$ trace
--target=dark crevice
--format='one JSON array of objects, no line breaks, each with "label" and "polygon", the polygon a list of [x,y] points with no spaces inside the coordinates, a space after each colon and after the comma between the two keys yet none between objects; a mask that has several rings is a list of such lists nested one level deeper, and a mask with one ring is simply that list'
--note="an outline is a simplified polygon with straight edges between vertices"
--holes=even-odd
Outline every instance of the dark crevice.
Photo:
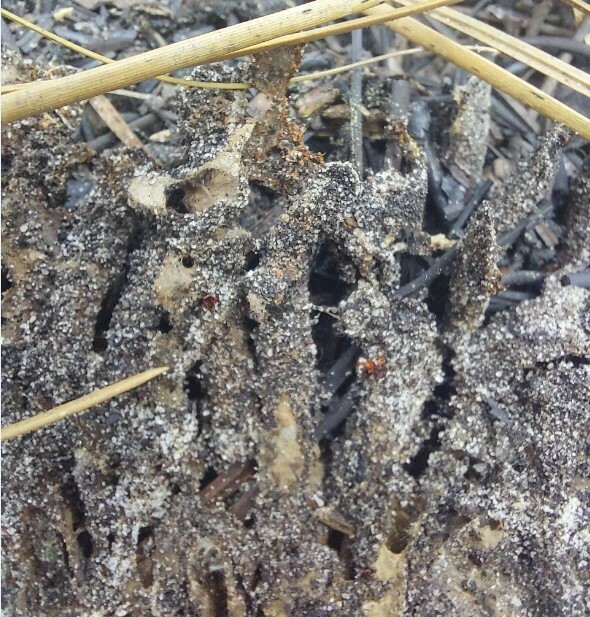
[{"label": "dark crevice", "polygon": [[65,567],[69,574],[72,579],[75,575],[74,570],[70,561],[70,557],[65,540],[62,534],[58,534],[59,536],[60,545]]},{"label": "dark crevice", "polygon": [[84,530],[77,534],[77,542],[80,549],[84,558],[88,559],[92,556],[93,552],[93,542],[91,534],[86,530]]},{"label": "dark crevice", "polygon": [[191,255],[186,255],[182,257],[181,262],[184,267],[188,269],[194,267],[195,263],[194,259]]},{"label": "dark crevice", "polygon": [[340,333],[336,329],[336,319],[325,313],[320,313],[312,316],[312,335],[316,348],[316,365],[322,376],[322,389],[327,393],[332,394],[332,399],[321,408],[322,415],[317,423],[315,431],[315,438],[319,441],[327,438],[331,439],[343,433],[346,420],[354,411],[356,407],[356,399],[350,392],[351,388],[357,379],[356,364],[361,351],[352,341],[349,337]]},{"label": "dark crevice", "polygon": [[450,305],[450,285],[451,277],[442,273],[431,284],[428,289],[428,294],[426,298],[426,303],[429,310],[436,318],[438,324],[441,325],[447,316],[447,312]]},{"label": "dark crevice", "polygon": [[449,402],[452,396],[456,394],[456,388],[454,384],[455,374],[452,364],[453,352],[446,347],[443,351],[443,361],[442,366],[444,373],[444,381],[433,388],[433,397],[425,401],[421,415],[422,419],[432,424],[430,428],[429,435],[423,442],[419,449],[409,462],[403,465],[404,469],[413,477],[417,479],[423,475],[427,468],[430,455],[441,448],[440,434],[445,426],[436,420],[449,417]]},{"label": "dark crevice", "polygon": [[217,478],[219,474],[218,474],[213,467],[208,467],[200,481],[200,491],[204,490],[208,486]]},{"label": "dark crevice", "polygon": [[61,495],[65,503],[71,514],[72,531],[77,532],[76,540],[82,555],[85,559],[89,559],[93,553],[93,540],[91,534],[85,527],[86,520],[84,503],[81,497],[78,486],[73,476],[70,476],[67,482],[60,489]]},{"label": "dark crevice", "polygon": [[72,530],[75,531],[84,527],[85,521],[85,507],[80,495],[79,488],[73,476],[70,476],[68,480],[61,488],[60,492],[67,506],[71,513],[72,519]]},{"label": "dark crevice", "polygon": [[342,532],[335,529],[330,529],[328,534],[327,545],[330,548],[339,553],[342,545],[342,541],[347,536]]},{"label": "dark crevice", "polygon": [[336,329],[337,320],[325,312],[312,314],[313,325],[312,326],[312,337],[316,346],[317,352],[316,366],[323,375],[327,375],[330,371],[335,363],[346,351],[353,344],[351,339],[345,335],[339,333]]},{"label": "dark crevice", "polygon": [[198,435],[200,435],[210,427],[211,422],[211,418],[203,413],[204,402],[207,397],[207,393],[203,383],[203,376],[201,372],[202,363],[198,360],[186,373],[184,384],[184,389],[187,394],[189,411],[195,414],[198,422]]},{"label": "dark crevice", "polygon": [[11,278],[10,273],[8,268],[2,267],[1,270],[1,294],[7,291],[13,287],[13,283]]},{"label": "dark crevice", "polygon": [[585,366],[590,365],[590,358],[585,357],[573,354],[568,354],[552,359],[548,361],[540,361],[536,363],[536,367],[545,370],[549,370],[558,364],[563,363],[570,363],[576,368],[580,366]]},{"label": "dark crevice", "polygon": [[431,453],[439,449],[441,445],[439,436],[443,429],[442,425],[435,425],[431,430],[430,435],[422,444],[417,453],[411,458],[409,462],[403,465],[404,469],[413,477],[417,479],[424,473],[428,466],[428,460]]},{"label": "dark crevice", "polygon": [[354,580],[354,575],[353,558],[350,543],[350,539],[347,535],[340,531],[335,529],[330,529],[328,535],[327,543],[328,547],[336,551],[340,559],[342,560],[346,579],[349,580]]},{"label": "dark crevice", "polygon": [[245,259],[244,268],[245,272],[249,272],[255,270],[259,266],[260,262],[260,253],[253,251],[251,251],[246,254]]},{"label": "dark crevice", "polygon": [[188,209],[185,202],[185,190],[183,186],[177,185],[168,188],[166,191],[166,208],[173,210],[181,214],[188,214]]},{"label": "dark crevice", "polygon": [[168,311],[164,311],[161,316],[157,328],[158,331],[164,334],[168,334],[173,328],[170,319],[170,315]]},{"label": "dark crevice", "polygon": [[108,344],[106,334],[109,329],[114,310],[119,300],[126,285],[127,280],[128,268],[121,272],[110,285],[104,298],[97,316],[95,327],[95,332],[93,342],[93,351],[100,353],[106,351]]},{"label": "dark crevice", "polygon": [[258,322],[247,315],[244,315],[242,322],[246,346],[254,365],[254,369],[257,369],[259,363],[258,354],[256,349],[255,336],[259,326]]},{"label": "dark crevice", "polygon": [[456,394],[456,388],[454,384],[456,373],[452,365],[452,360],[455,354],[449,349],[445,349],[443,352],[443,362],[442,367],[444,374],[443,382],[434,387],[433,392],[439,403],[439,408],[444,407],[450,400],[452,396]]},{"label": "dark crevice", "polygon": [[282,212],[282,202],[281,195],[257,180],[252,180],[249,185],[250,189],[249,196],[249,202],[240,215],[240,225],[251,233],[255,237],[259,237],[265,233],[275,222]]},{"label": "dark crevice", "polygon": [[130,255],[140,247],[143,240],[143,228],[138,225],[131,234],[129,238],[126,251],[127,251],[122,268],[109,287],[103,299],[96,319],[93,343],[93,350],[98,353],[106,351],[108,346],[107,333],[109,329],[114,311],[127,284],[128,275],[131,264]]},{"label": "dark crevice", "polygon": [[[418,278],[428,267],[426,260],[419,256],[403,252],[401,252],[395,257],[400,266],[400,282],[399,286],[401,287]],[[411,241],[408,233],[406,237],[402,237],[404,241]]]},{"label": "dark crevice", "polygon": [[154,530],[151,524],[140,528],[138,532],[136,551],[136,564],[139,578],[144,588],[150,587],[153,583],[153,560],[151,556],[154,549]]},{"label": "dark crevice", "polygon": [[222,570],[215,570],[210,572],[209,576],[208,587],[210,590],[213,607],[213,617],[229,617],[228,599],[227,584],[226,586],[225,576]]},{"label": "dark crevice", "polygon": [[[352,292],[356,286],[356,282],[359,273],[355,271],[353,263],[350,259],[343,256],[339,251],[335,243],[331,241],[326,241],[320,247],[316,254],[310,274],[308,286],[310,295],[310,299],[313,304],[327,306],[336,306]],[[355,281],[347,281],[343,279],[342,275],[344,268],[355,272]]]}]

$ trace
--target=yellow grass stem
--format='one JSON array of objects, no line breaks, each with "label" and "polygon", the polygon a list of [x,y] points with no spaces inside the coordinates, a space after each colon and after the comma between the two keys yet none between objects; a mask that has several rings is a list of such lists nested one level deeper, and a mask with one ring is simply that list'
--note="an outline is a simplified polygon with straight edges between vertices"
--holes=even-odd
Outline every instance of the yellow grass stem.
[{"label": "yellow grass stem", "polygon": [[[381,23],[386,20],[424,12],[433,8],[457,3],[461,0],[427,0],[412,6],[395,9],[392,15],[363,17],[301,33],[291,32],[285,35],[270,36],[264,29],[276,31],[294,30],[293,20],[286,25],[280,20],[267,21],[278,13],[227,28],[119,61],[112,61],[108,71],[102,67],[50,81],[35,82],[24,87],[3,86],[2,122],[11,122],[87,98],[81,92],[102,94],[157,76],[155,67],[166,63],[171,70],[267,51],[280,47],[308,42]],[[242,47],[237,41],[236,28],[254,24],[259,22],[259,32],[247,30],[248,37],[242,36]],[[180,44],[195,51],[191,63],[179,62],[186,56],[175,51]],[[375,0],[347,0],[345,4],[372,6],[380,3]],[[181,85],[194,86],[197,82],[166,77],[165,81],[173,80]],[[215,44],[205,51],[198,49],[212,39]],[[88,74],[96,76],[99,70],[101,82],[88,79]],[[261,43],[248,44],[252,37],[267,40]],[[317,0],[305,6],[309,7],[329,0]],[[232,84],[232,89],[248,87],[244,84]],[[53,90],[51,101],[42,98]],[[316,23],[329,20],[317,17]],[[137,58],[144,58],[144,63],[138,63]],[[201,82],[198,86],[203,87],[207,82]],[[312,8],[307,8],[308,18]],[[340,7],[338,13],[343,13],[344,9]],[[27,101],[27,95],[31,95],[31,101]],[[294,9],[279,13],[283,15]],[[171,66],[176,54],[176,63]]]},{"label": "yellow grass stem", "polygon": [[136,388],[167,371],[169,367],[161,367],[151,369],[120,381],[101,389],[97,390],[92,393],[26,419],[2,428],[0,440],[4,441],[14,438],[50,425],[64,418],[83,411]]},{"label": "yellow grass stem", "polygon": [[582,0],[565,0],[566,3],[579,10],[585,14],[590,16],[590,4]]},{"label": "yellow grass stem", "polygon": [[[571,65],[548,53],[479,20],[468,16],[455,9],[444,7],[431,11],[430,17],[475,39],[480,42],[491,46],[506,55],[529,66],[534,69],[584,95],[590,97],[590,74]],[[400,5],[411,6],[417,4],[411,0],[396,0]]]},{"label": "yellow grass stem", "polygon": [[[352,70],[355,68],[372,64],[392,58],[421,53],[425,53],[425,50],[421,48],[412,48],[403,50],[397,50],[389,53],[333,68],[311,73],[299,75],[291,79],[289,83],[295,83],[318,79],[328,76],[341,73]],[[472,45],[465,48],[481,53],[498,53],[493,47],[484,47],[476,45]]]},{"label": "yellow grass stem", "polygon": [[[590,120],[542,91],[488,60],[469,50],[413,18],[409,17],[387,23],[388,27],[414,43],[442,57],[468,72],[489,83],[499,90],[534,109],[540,114],[555,121],[562,123],[588,140],[590,140]],[[393,10],[388,7],[380,6],[367,10],[368,14],[386,14]]]},{"label": "yellow grass stem", "polygon": [[[4,17],[40,34],[46,38],[82,55],[100,62],[104,64],[111,64],[117,61],[87,49],[38,26],[19,16],[7,10],[2,8],[0,14]],[[234,83],[215,83],[192,80],[163,75],[156,78],[162,81],[168,83],[185,86],[205,88],[211,87],[228,90],[243,89],[247,88],[248,84]],[[15,87],[10,91],[10,86],[2,87],[2,93],[13,91],[20,88]],[[30,84],[18,84],[19,87],[26,86]]]},{"label": "yellow grass stem", "polygon": [[71,103],[88,99],[112,90],[126,87],[134,83],[165,74],[174,70],[207,63],[248,46],[267,41],[286,34],[290,34],[376,6],[382,0],[317,0],[309,3],[208,33],[85,71],[47,82],[35,83],[27,88],[2,95],[2,122],[11,122],[58,108]]}]

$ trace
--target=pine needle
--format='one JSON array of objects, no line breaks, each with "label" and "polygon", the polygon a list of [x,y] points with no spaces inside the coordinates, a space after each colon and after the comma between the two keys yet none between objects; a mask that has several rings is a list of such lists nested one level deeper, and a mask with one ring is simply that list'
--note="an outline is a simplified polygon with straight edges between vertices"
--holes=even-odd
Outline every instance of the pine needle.
[{"label": "pine needle", "polygon": [[74,400],[16,423],[10,425],[1,429],[0,441],[9,440],[50,425],[66,417],[86,410],[138,387],[167,371],[169,367],[154,368],[115,383],[95,391],[90,394]]}]

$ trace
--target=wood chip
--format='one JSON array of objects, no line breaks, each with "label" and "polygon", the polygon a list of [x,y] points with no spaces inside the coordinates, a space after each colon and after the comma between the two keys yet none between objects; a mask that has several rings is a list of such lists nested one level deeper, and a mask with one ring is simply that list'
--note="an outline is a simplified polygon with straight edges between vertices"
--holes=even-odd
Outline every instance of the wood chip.
[{"label": "wood chip", "polygon": [[160,165],[162,164],[157,158],[143,143],[133,131],[115,107],[105,95],[99,95],[88,100],[90,104],[105,124],[117,137],[126,146],[132,148],[141,148],[146,154]]}]

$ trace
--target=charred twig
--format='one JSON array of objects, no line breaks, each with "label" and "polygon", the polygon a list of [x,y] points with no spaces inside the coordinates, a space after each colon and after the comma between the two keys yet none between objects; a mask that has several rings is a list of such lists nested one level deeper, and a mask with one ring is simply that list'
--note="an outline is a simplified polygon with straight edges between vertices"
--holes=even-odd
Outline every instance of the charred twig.
[{"label": "charred twig", "polygon": [[323,384],[325,390],[333,394],[341,387],[353,370],[357,359],[360,354],[360,350],[357,346],[352,344],[344,352],[333,365],[328,374]]},{"label": "charred twig", "polygon": [[561,280],[563,285],[571,285],[584,288],[586,289],[590,289],[590,269],[585,270],[563,276]]},{"label": "charred twig", "polygon": [[459,238],[462,234],[462,230],[465,225],[477,207],[483,202],[490,190],[494,182],[488,179],[480,182],[475,188],[463,210],[452,226],[449,235],[452,238]]},{"label": "charred twig", "polygon": [[327,436],[336,429],[351,415],[354,410],[354,402],[351,395],[347,394],[342,398],[334,398],[324,416],[314,431],[314,436],[317,442]]},{"label": "charred twig", "polygon": [[501,280],[501,285],[506,287],[511,286],[520,286],[539,285],[543,283],[547,275],[543,272],[522,270],[508,273],[503,276]]},{"label": "charred twig", "polygon": [[522,302],[525,301],[534,299],[538,297],[538,293],[525,291],[506,290],[501,292],[498,295],[491,297],[488,310],[491,312],[495,312],[515,307]]},{"label": "charred twig", "polygon": [[398,297],[410,297],[425,287],[429,285],[441,274],[444,269],[452,260],[458,249],[458,245],[456,244],[448,250],[441,256],[434,261],[432,265],[419,276],[417,278],[396,290],[395,293]]},{"label": "charred twig", "polygon": [[[117,136],[110,132],[95,138],[88,142],[88,147],[95,152],[100,152],[106,148],[116,143],[118,140]],[[134,130],[144,130],[152,126],[157,122],[158,118],[155,113],[149,113],[144,116],[138,118],[128,123],[129,127]]]},{"label": "charred twig", "polygon": [[[535,110],[542,115],[562,123],[590,139],[590,121],[582,115],[544,93],[539,89],[511,74],[492,62],[467,49],[463,46],[447,38],[415,19],[407,17],[386,24],[387,26],[413,42],[422,46],[490,84],[498,90],[511,96]],[[366,11],[370,15],[388,14],[392,9],[383,5]]]},{"label": "charred twig", "polygon": [[239,520],[243,521],[245,520],[250,509],[252,508],[254,501],[260,490],[257,484],[254,484],[244,492],[229,509]]},{"label": "charred twig", "polygon": [[544,201],[540,209],[535,212],[518,223],[513,229],[506,232],[499,237],[498,242],[499,246],[505,249],[513,244],[525,229],[543,219],[547,214],[553,210],[553,206],[549,201]]}]

